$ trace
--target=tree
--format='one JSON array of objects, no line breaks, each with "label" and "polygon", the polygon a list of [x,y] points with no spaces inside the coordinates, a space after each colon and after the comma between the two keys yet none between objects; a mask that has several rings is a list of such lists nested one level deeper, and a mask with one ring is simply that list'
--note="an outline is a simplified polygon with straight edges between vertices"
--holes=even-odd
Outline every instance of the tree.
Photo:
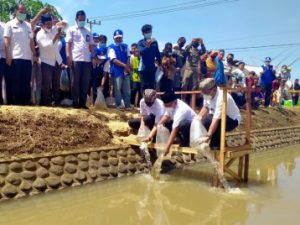
[{"label": "tree", "polygon": [[51,8],[52,10],[52,15],[57,17],[58,19],[62,19],[61,15],[60,15],[55,7],[49,4],[45,3],[46,4],[43,3],[39,0],[25,0],[21,1],[17,0],[0,0],[0,19],[2,22],[6,22],[9,20],[10,20],[14,13],[16,5],[20,2],[27,6],[26,7],[28,12],[28,16],[30,20],[31,19],[43,8],[47,6]]}]

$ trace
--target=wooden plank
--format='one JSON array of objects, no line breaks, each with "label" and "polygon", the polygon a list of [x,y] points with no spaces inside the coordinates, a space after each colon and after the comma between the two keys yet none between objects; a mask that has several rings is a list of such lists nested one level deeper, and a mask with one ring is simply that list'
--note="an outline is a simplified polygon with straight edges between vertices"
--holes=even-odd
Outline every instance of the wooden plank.
[{"label": "wooden plank", "polygon": [[[241,91],[245,92],[249,89],[245,87],[235,88],[221,87],[222,90],[226,89],[228,93],[229,92],[232,92]],[[202,92],[198,90],[193,90],[195,91],[176,91],[175,94],[180,95],[185,94],[183,95],[188,94],[201,94]],[[165,93],[163,92],[157,92],[157,95],[162,95]],[[250,89],[250,91],[254,91],[256,89]]]},{"label": "wooden plank", "polygon": [[236,147],[226,147],[226,149],[225,153],[228,152],[235,152],[247,150],[251,150],[252,148],[252,146],[248,144],[245,145]]},{"label": "wooden plank", "polygon": [[220,158],[220,166],[222,171],[224,172],[224,160],[225,154],[224,156],[225,151],[225,147],[226,129],[226,121],[227,103],[227,89],[225,88],[223,88],[223,92],[222,107],[221,124],[221,133]]},{"label": "wooden plank", "polygon": [[226,173],[228,173],[230,175],[239,182],[241,182],[242,181],[240,177],[233,171],[227,167],[224,168],[224,169]]},{"label": "wooden plank", "polygon": [[[177,95],[185,95],[192,94],[190,95],[195,94],[200,94],[203,92],[199,91],[178,91],[174,93]],[[157,95],[162,95],[165,93],[163,92],[157,92]]]},{"label": "wooden plank", "polygon": [[225,166],[229,168],[234,162],[237,158],[231,158],[226,164]]},{"label": "wooden plank", "polygon": [[243,150],[245,151],[240,151],[228,152],[226,153],[226,157],[229,158],[235,158],[247,155],[255,152],[252,150]]},{"label": "wooden plank", "polygon": [[221,87],[222,90],[225,90],[226,88],[227,93],[236,92],[238,91],[247,92],[247,90],[250,90],[250,92],[253,91],[255,91],[255,89],[253,89],[246,87],[233,88],[227,87]]}]

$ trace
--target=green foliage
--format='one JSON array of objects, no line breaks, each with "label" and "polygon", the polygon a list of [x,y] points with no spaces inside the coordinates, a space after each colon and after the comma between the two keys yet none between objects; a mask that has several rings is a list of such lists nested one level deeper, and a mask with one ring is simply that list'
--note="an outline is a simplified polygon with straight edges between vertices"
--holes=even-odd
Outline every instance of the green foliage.
[{"label": "green foliage", "polygon": [[0,19],[2,22],[6,22],[10,20],[10,15],[12,15],[14,13],[17,3],[21,2],[25,4],[27,9],[29,18],[31,19],[43,8],[47,6],[51,8],[52,10],[52,14],[57,17],[57,18],[62,19],[61,15],[58,12],[55,7],[51,5],[46,3],[44,4],[42,1],[38,0],[21,0],[23,1],[17,0],[0,0]]}]

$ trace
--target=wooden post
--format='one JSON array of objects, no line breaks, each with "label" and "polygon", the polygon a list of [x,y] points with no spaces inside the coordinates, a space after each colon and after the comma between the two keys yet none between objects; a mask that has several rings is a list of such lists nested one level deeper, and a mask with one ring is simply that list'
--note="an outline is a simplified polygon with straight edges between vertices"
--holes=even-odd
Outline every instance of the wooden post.
[{"label": "wooden post", "polygon": [[[248,87],[246,91],[246,124],[245,124],[247,144],[251,145],[251,122],[252,124],[251,117],[251,91],[249,87]],[[245,161],[244,162],[244,182],[248,182],[249,164],[249,154],[248,154],[244,156]]]},{"label": "wooden post", "polygon": [[226,143],[225,145],[226,125],[226,121],[227,103],[227,88],[223,88],[223,93],[222,108],[221,125],[221,137],[220,154],[220,159],[219,157],[220,163],[220,167],[223,172],[224,172],[225,156],[225,151]]},{"label": "wooden post", "polygon": [[249,167],[249,154],[248,154],[244,156],[245,160],[244,167],[244,181],[245,183],[248,182]]},{"label": "wooden post", "polygon": [[243,157],[239,157],[238,173],[239,178],[242,180],[243,174],[243,165],[244,167],[243,163],[244,164],[243,160],[244,162],[244,157],[242,156]]},{"label": "wooden post", "polygon": [[192,93],[191,106],[191,107],[195,112],[196,108],[196,93]]},{"label": "wooden post", "polygon": [[245,126],[246,134],[247,144],[250,144],[251,132],[251,91],[249,87],[248,87],[246,91],[246,121]]}]

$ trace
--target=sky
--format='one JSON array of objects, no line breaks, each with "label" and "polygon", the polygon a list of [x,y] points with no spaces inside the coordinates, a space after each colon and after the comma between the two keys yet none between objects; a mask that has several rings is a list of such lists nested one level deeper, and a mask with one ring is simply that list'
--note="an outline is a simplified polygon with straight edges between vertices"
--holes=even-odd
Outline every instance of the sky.
[{"label": "sky", "polygon": [[[300,0],[237,0],[237,1],[219,5],[196,8],[164,14],[150,15],[144,17],[130,18],[126,18],[108,21],[102,21],[101,26],[94,26],[92,31],[107,35],[111,44],[114,30],[119,29],[123,30],[124,34],[124,42],[130,44],[138,41],[142,38],[141,31],[141,26],[145,24],[153,24],[153,36],[158,42],[162,50],[166,42],[176,43],[177,39],[182,36],[186,37],[188,43],[195,37],[202,37],[208,49],[225,49],[256,46],[290,44],[299,44],[292,46],[260,48],[256,49],[232,50],[227,50],[226,53],[231,52],[235,54],[235,58],[244,61],[248,64],[256,66],[262,65],[265,57],[270,56],[273,60],[272,64],[276,66],[284,64],[288,65],[296,59],[300,57]],[[83,9],[86,13],[88,18],[100,17],[117,14],[163,7],[178,4],[190,2],[191,0],[115,0],[108,1],[102,0],[49,0],[43,1],[55,6],[63,17],[71,25],[75,24],[75,17],[76,11]],[[292,79],[300,78],[300,59],[292,65]],[[199,2],[203,1],[208,2],[216,0],[199,0]]]}]

